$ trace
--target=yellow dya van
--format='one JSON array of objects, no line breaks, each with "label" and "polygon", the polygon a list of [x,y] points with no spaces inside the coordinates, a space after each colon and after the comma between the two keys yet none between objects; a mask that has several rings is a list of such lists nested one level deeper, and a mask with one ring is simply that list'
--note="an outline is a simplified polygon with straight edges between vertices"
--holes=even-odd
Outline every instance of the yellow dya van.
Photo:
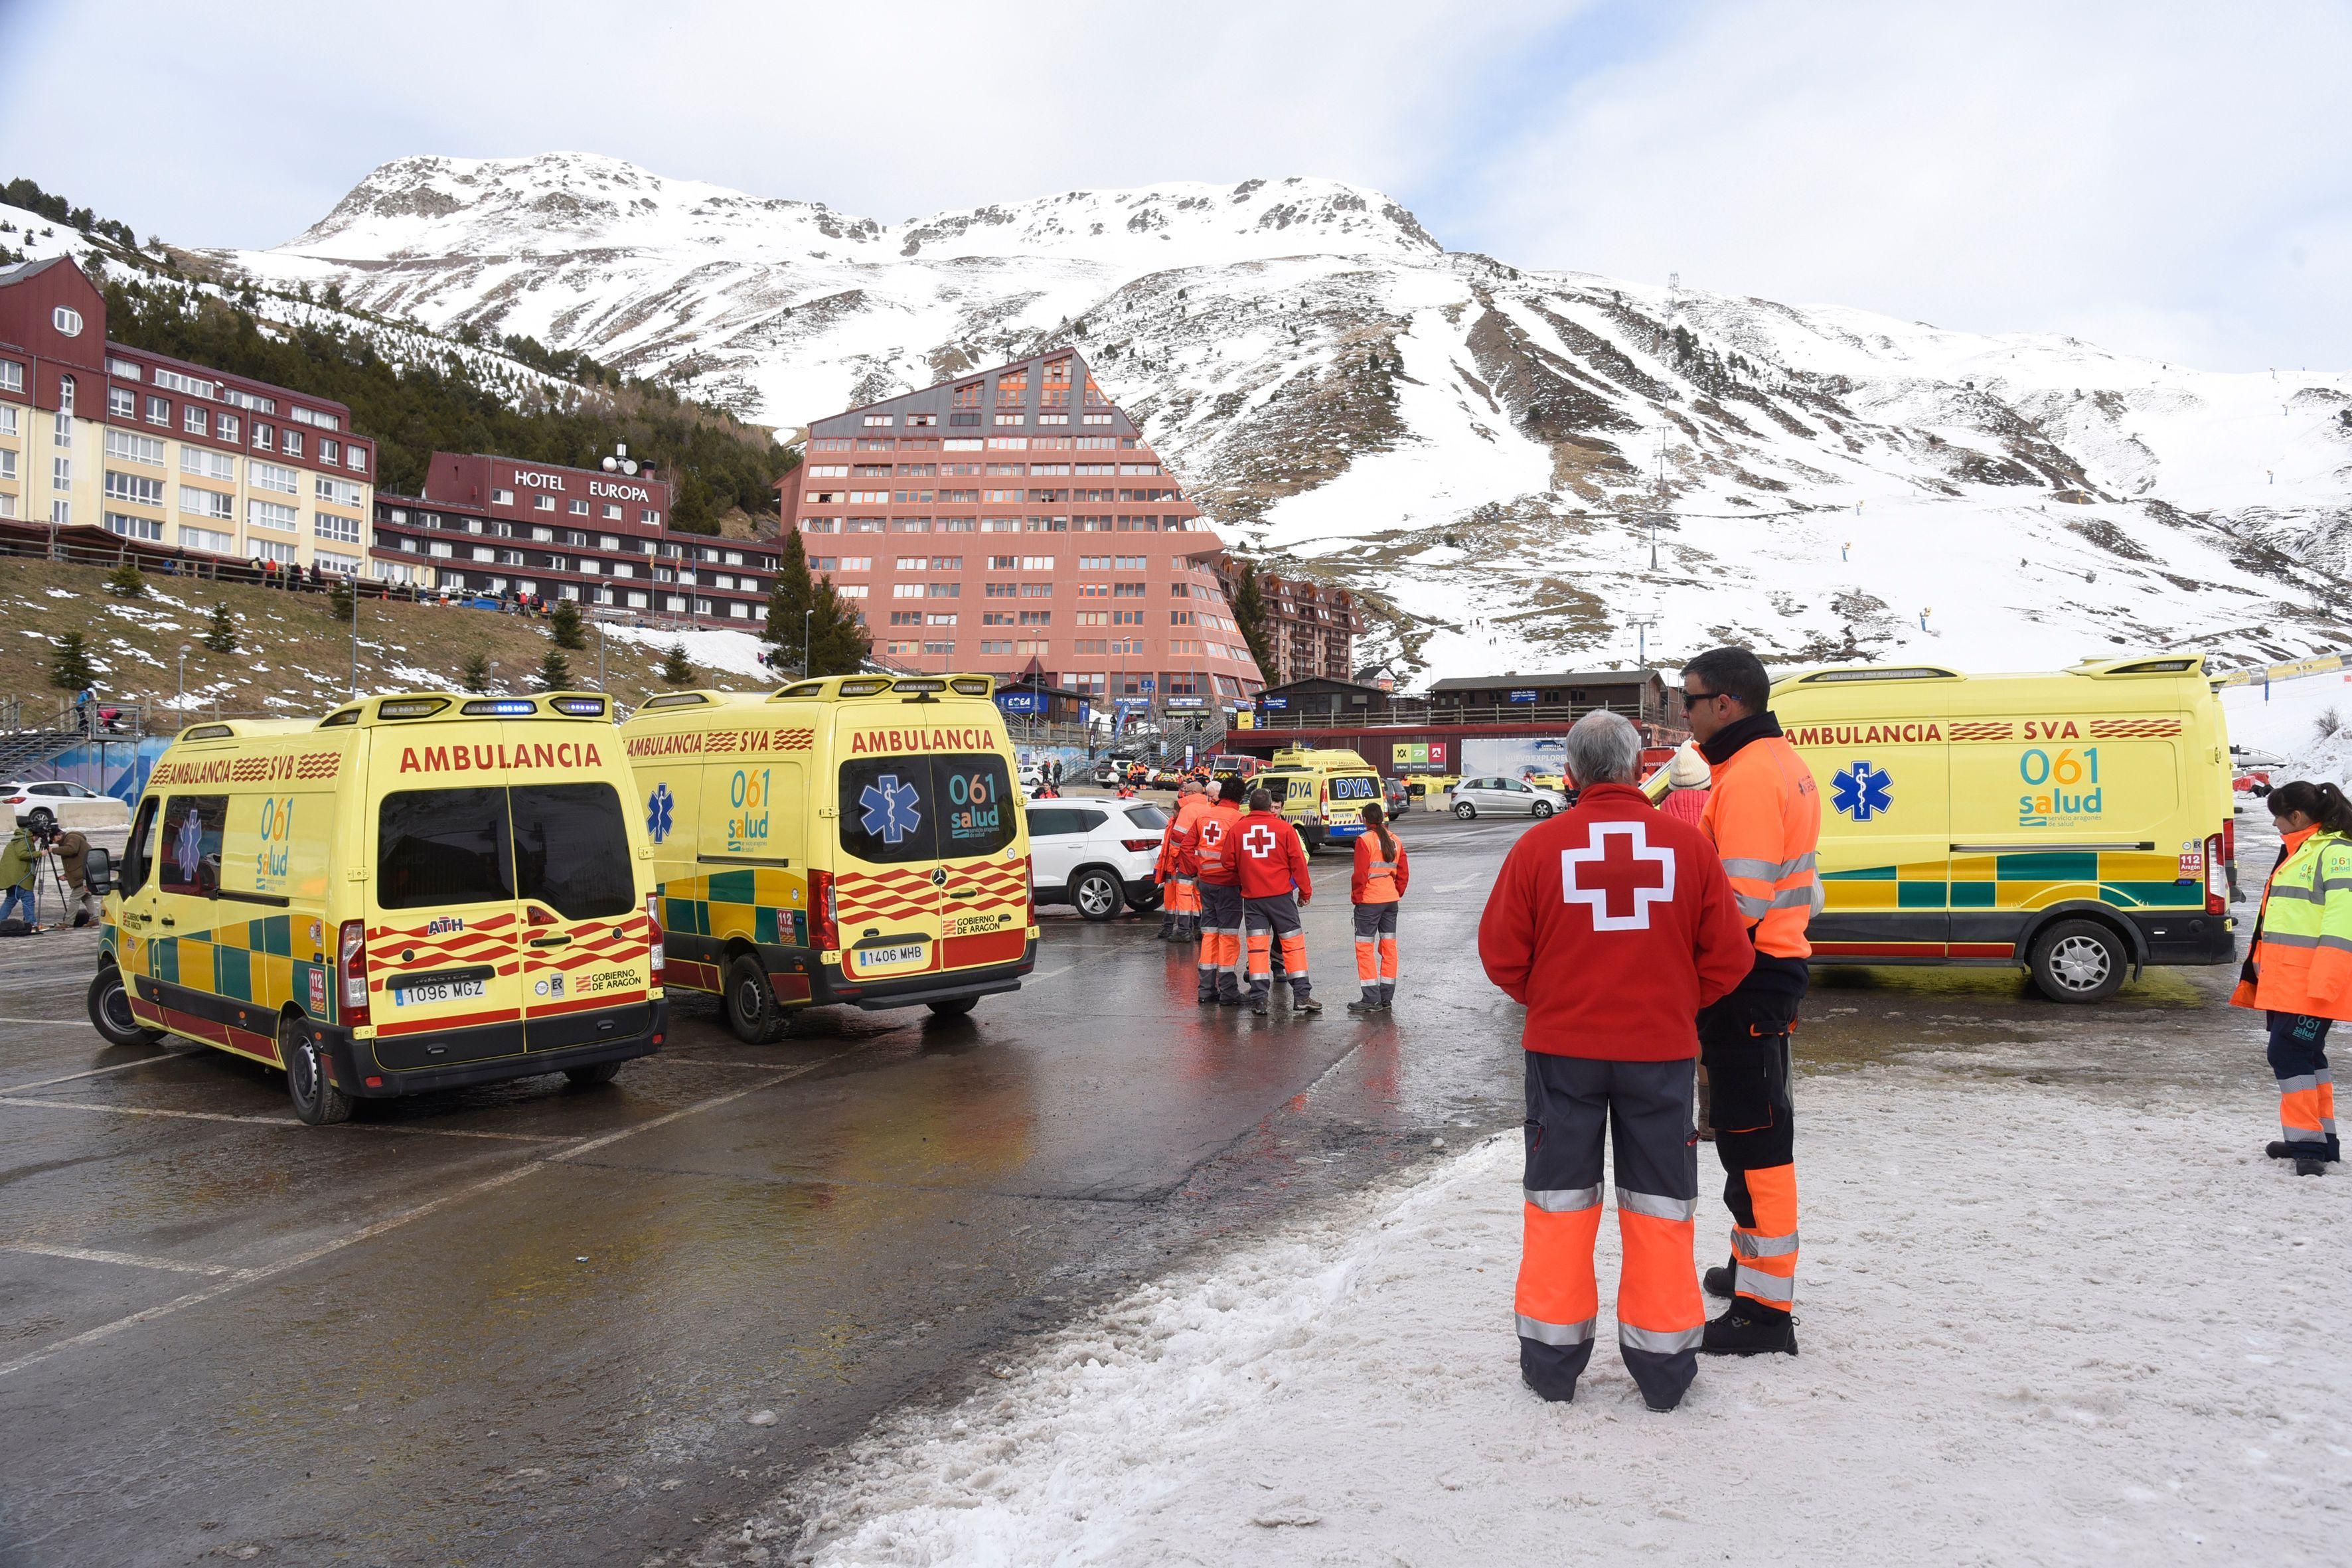
[{"label": "yellow dya van", "polygon": [[634,786],[603,695],[568,691],[520,699],[424,692],[365,699],[319,721],[228,721],[188,727],[158,762],[138,805],[107,909],[89,1014],[110,1042],[128,1046],[175,1033],[285,1069],[297,1115],[312,1125],[348,1118],[354,1100],[563,1071],[576,1082],[605,1082],[624,1060],[656,1050],[667,1027],[650,854],[629,803]]},{"label": "yellow dya van", "polygon": [[1037,931],[1031,904],[1025,817],[1014,785],[1015,758],[988,676],[855,676],[796,682],[772,695],[689,690],[653,698],[622,727],[663,899],[671,984],[720,995],[730,1028],[749,1043],[775,1039],[790,1008],[839,1003],[871,1010],[922,1005],[943,1016],[965,1014],[982,995],[1014,990],[1034,963]]},{"label": "yellow dya van", "polygon": [[2046,996],[2063,1001],[2100,1001],[2144,965],[2219,964],[2234,961],[2233,923],[2226,911],[2227,866],[2235,850],[2225,719],[2198,656],[2171,655],[2087,663],[2056,673],[1971,676],[1943,668],[1847,668],[1806,671],[1774,684],[1772,710],[1822,790],[1821,876],[1826,901],[1808,928],[1817,963],[2025,964]]},{"label": "yellow dya van", "polygon": [[1287,748],[1276,752],[1269,764],[1250,782],[1273,793],[1276,809],[1297,826],[1310,853],[1330,843],[1349,843],[1362,834],[1361,807],[1382,800],[1381,776],[1362,756],[1354,751],[1318,748]]}]

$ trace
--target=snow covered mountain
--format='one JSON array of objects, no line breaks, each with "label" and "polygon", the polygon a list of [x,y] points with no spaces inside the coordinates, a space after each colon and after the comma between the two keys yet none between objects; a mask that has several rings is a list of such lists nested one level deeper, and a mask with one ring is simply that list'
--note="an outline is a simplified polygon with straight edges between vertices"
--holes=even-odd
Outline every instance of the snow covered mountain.
[{"label": "snow covered mountain", "polygon": [[443,330],[467,321],[680,378],[743,416],[784,426],[1065,342],[1075,342],[1230,537],[1368,595],[1379,621],[1366,648],[1452,673],[1631,662],[1642,635],[1656,658],[1738,637],[1780,658],[1929,658],[2003,668],[2192,642],[2237,657],[2290,657],[2352,635],[2352,375],[2210,374],[2112,353],[2070,337],[1964,334],[1876,315],[1516,267],[1444,247],[1389,197],[1335,181],[1301,178],[1072,194],[890,224],[654,174],[612,158],[562,153],[510,161],[405,158],[377,168],[318,225],[276,249],[213,258],[268,283],[340,282],[345,300]]}]

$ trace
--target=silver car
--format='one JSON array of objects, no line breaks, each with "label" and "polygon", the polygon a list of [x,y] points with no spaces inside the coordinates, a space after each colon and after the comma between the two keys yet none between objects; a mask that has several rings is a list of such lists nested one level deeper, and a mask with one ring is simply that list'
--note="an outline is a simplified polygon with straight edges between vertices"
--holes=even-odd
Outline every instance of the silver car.
[{"label": "silver car", "polygon": [[1528,815],[1541,819],[1567,807],[1567,797],[1560,792],[1531,785],[1520,780],[1493,775],[1463,778],[1450,793],[1454,815],[1467,821],[1483,815]]}]

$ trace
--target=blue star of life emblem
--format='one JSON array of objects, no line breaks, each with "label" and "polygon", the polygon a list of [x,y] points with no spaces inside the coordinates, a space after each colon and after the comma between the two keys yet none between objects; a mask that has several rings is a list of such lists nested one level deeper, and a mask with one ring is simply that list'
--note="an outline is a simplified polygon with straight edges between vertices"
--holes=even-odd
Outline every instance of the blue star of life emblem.
[{"label": "blue star of life emblem", "polygon": [[203,827],[198,809],[192,805],[178,831],[174,843],[174,860],[183,883],[194,883],[202,861],[202,842]]},{"label": "blue star of life emblem", "polygon": [[860,796],[863,831],[894,847],[920,826],[921,816],[917,805],[918,792],[912,784],[901,784],[896,773],[886,773],[862,790]]},{"label": "blue star of life emblem", "polygon": [[1832,774],[1832,803],[1835,810],[1860,824],[1891,810],[1891,779],[1887,773],[1868,761],[1855,761]]},{"label": "blue star of life emblem", "polygon": [[674,798],[666,783],[658,783],[648,798],[646,821],[648,837],[656,844],[663,842],[671,829],[673,820]]}]

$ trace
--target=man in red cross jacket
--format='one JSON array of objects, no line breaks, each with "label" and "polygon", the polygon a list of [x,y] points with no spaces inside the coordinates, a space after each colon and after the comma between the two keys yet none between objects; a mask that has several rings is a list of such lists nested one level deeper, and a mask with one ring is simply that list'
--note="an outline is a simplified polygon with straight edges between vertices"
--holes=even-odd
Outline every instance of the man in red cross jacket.
[{"label": "man in red cross jacket", "polygon": [[1489,978],[1525,1006],[1527,1126],[1523,1258],[1515,1298],[1523,1380],[1545,1400],[1570,1401],[1590,1357],[1599,1313],[1593,1253],[1601,1215],[1604,1134],[1612,1138],[1622,1261],[1616,1312],[1620,1354],[1651,1409],[1674,1409],[1693,1380],[1706,1319],[1693,1254],[1698,1174],[1692,1117],[1698,1010],[1729,992],[1750,971],[1754,952],[1719,858],[1697,828],[1656,812],[1635,785],[1641,737],[1623,717],[1604,711],[1589,714],[1570,730],[1564,751],[1578,805],[1523,834],[1507,858],[1480,921],[1479,952]]},{"label": "man in red cross jacket", "polygon": [[1270,791],[1257,788],[1248,797],[1249,809],[1223,841],[1234,855],[1244,920],[1251,1012],[1259,1016],[1269,1013],[1272,947],[1278,942],[1293,994],[1293,1015],[1311,1017],[1323,1010],[1313,997],[1300,910],[1314,896],[1307,853],[1297,828],[1275,809]]}]

